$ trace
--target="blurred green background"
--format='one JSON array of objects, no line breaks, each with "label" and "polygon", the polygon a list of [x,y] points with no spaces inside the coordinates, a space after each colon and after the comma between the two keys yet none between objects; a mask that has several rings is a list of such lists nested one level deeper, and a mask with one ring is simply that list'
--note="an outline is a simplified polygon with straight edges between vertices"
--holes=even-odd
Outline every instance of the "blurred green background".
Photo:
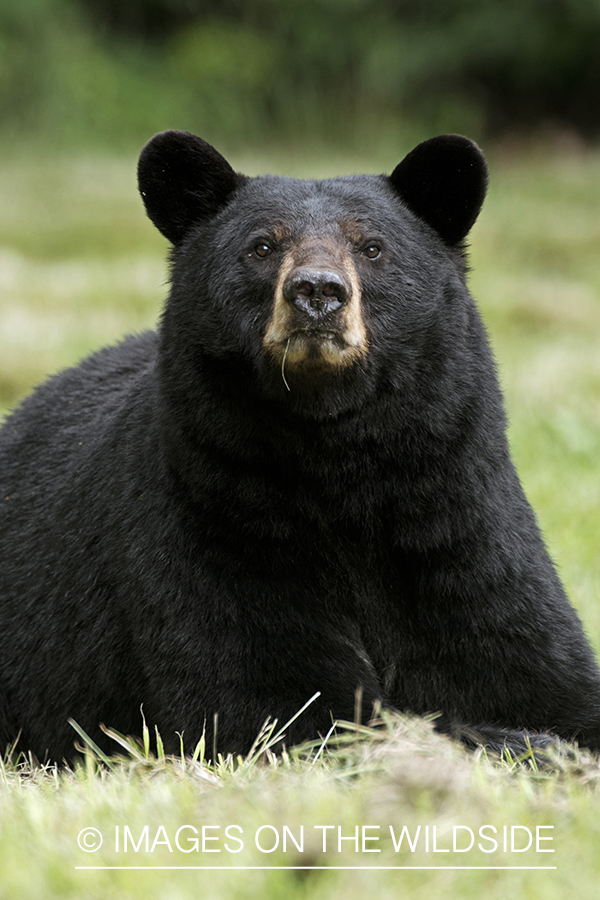
[{"label": "blurred green background", "polygon": [[596,0],[0,0],[0,115],[2,135],[38,134],[55,143],[130,147],[157,130],[176,124],[232,147],[321,140],[329,145],[370,149],[372,144],[419,132],[466,131],[477,139],[515,130],[566,127],[593,138],[600,130],[600,2]]}]

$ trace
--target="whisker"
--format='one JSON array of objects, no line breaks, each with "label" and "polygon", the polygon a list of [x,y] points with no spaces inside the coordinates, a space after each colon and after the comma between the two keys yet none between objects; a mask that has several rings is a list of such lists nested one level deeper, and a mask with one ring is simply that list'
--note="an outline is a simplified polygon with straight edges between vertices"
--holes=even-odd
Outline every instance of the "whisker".
[{"label": "whisker", "polygon": [[291,339],[290,335],[287,342],[282,361],[281,372],[284,383],[288,391],[292,391],[291,390],[285,376],[285,370],[284,372],[285,363],[290,343]]}]

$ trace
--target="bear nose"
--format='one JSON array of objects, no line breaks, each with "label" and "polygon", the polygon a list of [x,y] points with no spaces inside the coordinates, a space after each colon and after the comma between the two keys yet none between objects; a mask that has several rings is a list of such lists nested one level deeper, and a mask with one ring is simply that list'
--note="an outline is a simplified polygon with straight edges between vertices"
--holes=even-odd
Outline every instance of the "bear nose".
[{"label": "bear nose", "polygon": [[310,268],[295,269],[286,280],[283,289],[283,295],[286,301],[313,317],[320,317],[335,311],[347,303],[349,296],[349,291],[344,280],[340,274],[334,270],[326,270]]}]

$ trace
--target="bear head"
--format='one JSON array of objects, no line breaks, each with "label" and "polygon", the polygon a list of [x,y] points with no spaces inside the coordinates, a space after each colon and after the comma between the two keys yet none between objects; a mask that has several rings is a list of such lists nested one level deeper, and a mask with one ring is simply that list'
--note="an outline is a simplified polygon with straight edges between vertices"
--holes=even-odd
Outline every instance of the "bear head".
[{"label": "bear head", "polygon": [[[385,383],[410,391],[424,354],[442,357],[465,332],[464,240],[482,205],[487,185],[487,169],[481,150],[471,141],[459,135],[438,136],[419,145],[387,176],[354,176],[312,181],[271,176],[251,178],[238,174],[212,146],[190,133],[171,131],[156,135],[141,152],[138,171],[140,191],[150,219],[173,244],[172,292],[161,323],[163,367],[187,365],[189,379],[200,366],[221,372],[216,381],[234,377],[240,385],[300,413],[320,418],[335,415],[364,402]],[[443,329],[435,326],[440,314],[446,317]]]}]

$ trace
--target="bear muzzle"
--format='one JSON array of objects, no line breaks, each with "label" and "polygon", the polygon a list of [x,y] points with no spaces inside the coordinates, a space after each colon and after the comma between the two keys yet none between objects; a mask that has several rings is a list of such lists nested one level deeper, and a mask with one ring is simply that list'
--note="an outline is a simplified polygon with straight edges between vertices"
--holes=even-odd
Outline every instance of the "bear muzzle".
[{"label": "bear muzzle", "polygon": [[299,264],[289,256],[282,264],[275,292],[273,313],[262,344],[278,365],[284,360],[289,369],[306,373],[346,367],[367,351],[366,331],[362,320],[360,284],[354,266],[350,260],[341,266]]}]

